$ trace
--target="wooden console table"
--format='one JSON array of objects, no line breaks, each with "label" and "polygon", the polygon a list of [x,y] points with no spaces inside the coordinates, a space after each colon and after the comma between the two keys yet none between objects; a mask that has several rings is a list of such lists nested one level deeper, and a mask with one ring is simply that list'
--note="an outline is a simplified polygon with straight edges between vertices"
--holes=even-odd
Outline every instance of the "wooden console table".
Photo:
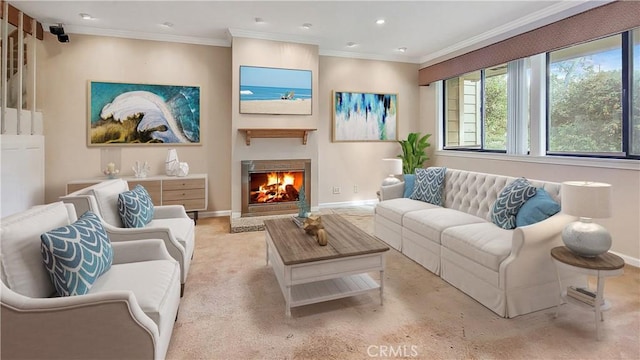
[{"label": "wooden console table", "polygon": [[[199,211],[206,211],[208,204],[208,199],[207,174],[191,174],[184,177],[168,176],[164,175],[150,176],[143,178],[138,178],[131,176],[121,178],[128,182],[130,189],[139,184],[145,187],[155,205],[183,205],[186,211],[194,214],[194,220],[197,222]],[[66,192],[68,194],[103,181],[110,180],[104,176],[100,178],[68,181]]]}]

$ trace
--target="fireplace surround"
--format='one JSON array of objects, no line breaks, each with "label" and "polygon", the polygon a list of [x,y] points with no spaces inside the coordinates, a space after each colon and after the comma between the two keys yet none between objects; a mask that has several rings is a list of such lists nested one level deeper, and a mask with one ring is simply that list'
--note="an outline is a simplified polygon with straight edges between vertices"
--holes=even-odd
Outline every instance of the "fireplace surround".
[{"label": "fireplace surround", "polygon": [[303,186],[307,204],[311,204],[311,159],[285,159],[283,160],[241,160],[241,171],[242,217],[284,214],[293,214],[298,211],[297,202]]}]

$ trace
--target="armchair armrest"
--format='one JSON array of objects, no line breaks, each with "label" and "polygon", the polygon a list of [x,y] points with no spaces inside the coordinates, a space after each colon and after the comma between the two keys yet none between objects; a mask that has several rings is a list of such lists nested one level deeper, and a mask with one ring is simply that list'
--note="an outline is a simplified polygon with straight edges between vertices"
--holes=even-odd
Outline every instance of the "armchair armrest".
[{"label": "armchair armrest", "polygon": [[154,206],[154,219],[180,218],[189,218],[186,212],[184,207],[181,205],[163,205],[159,206]]},{"label": "armchair armrest", "polygon": [[163,241],[159,239],[145,239],[143,240],[138,240],[119,242],[112,242],[113,252],[113,264],[120,264],[146,261],[161,260],[166,260],[175,261],[175,259],[169,254]]},{"label": "armchair armrest", "polygon": [[73,204],[77,218],[83,214],[87,211],[91,210],[101,216],[96,209],[100,209],[99,208],[94,196],[90,195],[79,194],[75,195],[71,194],[71,195],[62,196],[58,199],[67,204]]},{"label": "armchair armrest", "polygon": [[401,183],[389,185],[387,186],[381,186],[381,200],[388,200],[396,198],[402,198],[404,193],[404,187],[405,183],[401,181]]},{"label": "armchair armrest", "polygon": [[[159,331],[156,324],[142,311],[132,292],[122,291],[57,298],[30,298],[14,293],[2,283],[2,306],[1,310],[2,352],[3,358],[73,358],[77,359],[102,358],[120,359],[127,358],[157,358],[155,347],[159,340]],[[65,331],[60,331],[60,324],[64,324]]]}]

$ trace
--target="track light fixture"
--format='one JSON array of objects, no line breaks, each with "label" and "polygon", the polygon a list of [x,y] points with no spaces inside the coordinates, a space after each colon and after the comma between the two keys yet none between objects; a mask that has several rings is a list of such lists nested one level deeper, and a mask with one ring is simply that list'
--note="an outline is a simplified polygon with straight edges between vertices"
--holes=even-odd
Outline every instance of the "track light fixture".
[{"label": "track light fixture", "polygon": [[59,42],[64,43],[69,42],[69,37],[68,35],[64,33],[64,29],[61,23],[57,25],[52,25],[50,26],[50,30],[51,34],[56,35],[58,39]]}]

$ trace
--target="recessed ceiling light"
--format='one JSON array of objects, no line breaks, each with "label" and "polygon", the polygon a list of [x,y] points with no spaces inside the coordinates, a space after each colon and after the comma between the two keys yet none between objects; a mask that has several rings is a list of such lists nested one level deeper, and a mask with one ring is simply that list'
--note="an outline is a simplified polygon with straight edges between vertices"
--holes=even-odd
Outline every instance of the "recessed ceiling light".
[{"label": "recessed ceiling light", "polygon": [[383,19],[378,19],[377,21],[376,19],[376,24],[381,25],[385,24],[385,20]]},{"label": "recessed ceiling light", "polygon": [[399,52],[405,53],[407,50],[407,48],[406,47],[401,47],[396,50]]},{"label": "recessed ceiling light", "polygon": [[93,18],[90,14],[82,13],[79,14],[82,19],[87,20],[92,20]]},{"label": "recessed ceiling light", "polygon": [[171,28],[175,25],[173,23],[169,22],[165,22],[160,25],[166,28]]},{"label": "recessed ceiling light", "polygon": [[308,23],[304,23],[302,26],[303,29],[308,30],[312,27],[312,24]]},{"label": "recessed ceiling light", "polygon": [[358,46],[358,44],[354,42],[348,42],[346,45],[347,47],[352,48]]},{"label": "recessed ceiling light", "polygon": [[258,24],[264,24],[265,22],[263,18],[257,17],[255,19],[255,23]]}]

